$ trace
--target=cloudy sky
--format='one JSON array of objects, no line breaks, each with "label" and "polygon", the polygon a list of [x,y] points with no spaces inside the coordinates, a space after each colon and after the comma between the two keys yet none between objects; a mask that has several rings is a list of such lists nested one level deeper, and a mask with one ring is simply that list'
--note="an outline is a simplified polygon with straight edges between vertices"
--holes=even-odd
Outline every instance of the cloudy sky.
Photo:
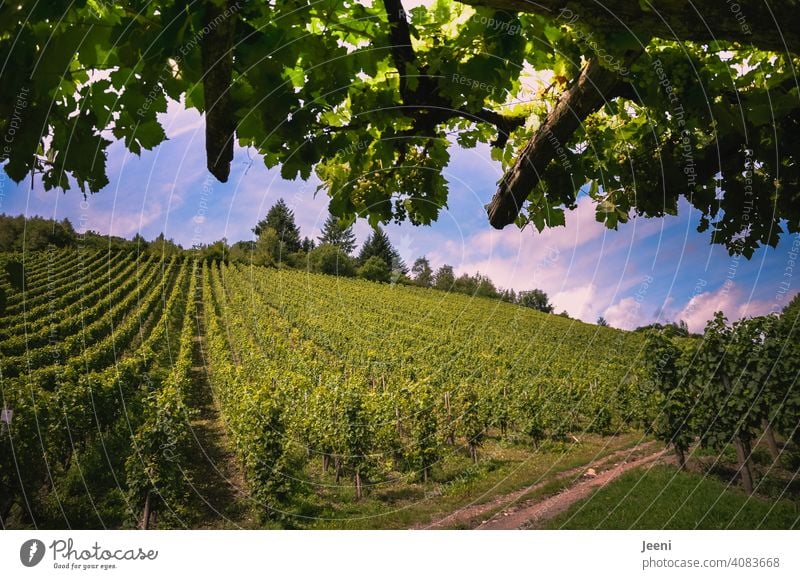
[{"label": "cloudy sky", "polygon": [[[463,150],[454,147],[446,175],[451,191],[449,203],[434,226],[391,225],[386,229],[407,263],[424,254],[435,267],[451,263],[458,273],[478,271],[491,277],[498,286],[520,290],[540,288],[546,291],[558,310],[592,323],[602,314],[614,327],[630,329],[653,321],[685,320],[692,330],[700,331],[715,310],[723,310],[731,319],[779,310],[797,290],[800,281],[791,279],[790,252],[800,249],[800,237],[785,235],[778,248],[759,250],[751,260],[731,258],[723,248],[709,245],[709,235],[696,233],[698,214],[684,203],[678,216],[655,220],[634,219],[613,232],[596,222],[592,205],[584,198],[576,211],[567,214],[566,226],[538,233],[531,229],[521,231],[513,226],[497,232],[488,225],[485,208],[501,175],[499,164],[491,160],[487,148]],[[314,195],[318,182],[283,181],[277,170],[267,170],[257,153],[237,148],[228,184],[217,183],[205,170],[203,124],[200,115],[173,103],[163,120],[169,141],[139,157],[129,154],[119,142],[112,145],[108,168],[111,185],[86,201],[78,190],[45,192],[38,182],[16,185],[3,174],[0,212],[70,219],[75,225],[109,234],[131,237],[138,232],[150,240],[162,232],[185,246],[226,237],[230,241],[254,238],[251,229],[277,199],[283,197],[294,211],[303,235],[316,237],[327,214],[327,197],[324,192]],[[369,225],[359,221],[355,231],[362,242],[369,233]]]}]

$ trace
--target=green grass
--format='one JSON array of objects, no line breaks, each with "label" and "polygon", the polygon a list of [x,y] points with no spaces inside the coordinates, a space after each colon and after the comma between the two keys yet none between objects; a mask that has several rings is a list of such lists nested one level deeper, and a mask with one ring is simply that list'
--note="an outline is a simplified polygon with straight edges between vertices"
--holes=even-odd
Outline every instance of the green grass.
[{"label": "green grass", "polygon": [[[487,502],[498,496],[524,488],[539,480],[543,482],[553,478],[557,474],[643,441],[640,433],[627,433],[616,437],[584,436],[580,444],[551,444],[533,453],[530,448],[516,444],[490,439],[483,450],[479,465],[472,465],[465,453],[455,452],[434,468],[433,480],[426,485],[401,479],[379,483],[360,501],[354,501],[352,482],[345,478],[337,486],[332,477],[319,477],[317,465],[306,473],[308,480],[316,480],[317,489],[299,509],[298,514],[307,519],[294,522],[304,527],[330,529],[388,529],[407,528],[428,523],[472,503],[479,504]],[[569,481],[553,481],[551,485],[530,496],[555,492]]]},{"label": "green grass", "polygon": [[565,513],[547,523],[546,527],[552,529],[761,529],[789,529],[800,528],[800,505],[786,500],[772,500],[759,497],[749,497],[733,485],[728,487],[718,480],[694,473],[678,472],[674,467],[658,466],[648,469],[634,469],[586,499],[575,504]]}]

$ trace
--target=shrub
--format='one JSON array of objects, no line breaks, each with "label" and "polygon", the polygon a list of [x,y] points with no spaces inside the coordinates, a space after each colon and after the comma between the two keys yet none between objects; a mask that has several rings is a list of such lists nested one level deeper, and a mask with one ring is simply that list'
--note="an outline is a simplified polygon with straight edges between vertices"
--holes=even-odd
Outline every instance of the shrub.
[{"label": "shrub", "polygon": [[313,272],[346,277],[352,277],[355,272],[355,268],[353,260],[338,246],[330,244],[322,244],[311,251],[308,255],[308,260],[309,270]]},{"label": "shrub", "polygon": [[372,256],[366,260],[364,264],[358,269],[358,277],[372,281],[385,282],[389,282],[391,272],[387,263],[377,256]]}]

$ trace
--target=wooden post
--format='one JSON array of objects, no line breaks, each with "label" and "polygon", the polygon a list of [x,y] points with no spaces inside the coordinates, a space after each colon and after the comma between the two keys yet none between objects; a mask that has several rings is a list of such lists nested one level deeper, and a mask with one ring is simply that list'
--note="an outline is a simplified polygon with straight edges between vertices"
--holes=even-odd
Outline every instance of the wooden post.
[{"label": "wooden post", "polygon": [[150,491],[147,491],[142,518],[141,527],[142,530],[148,530],[150,522],[151,512],[151,495]]},{"label": "wooden post", "polygon": [[680,447],[679,445],[673,444],[673,447],[677,461],[679,469],[681,470],[685,470],[686,464],[686,459],[684,451]]},{"label": "wooden post", "polygon": [[455,441],[454,436],[452,429],[451,407],[450,404],[450,395],[448,391],[445,391],[444,395],[446,411],[447,418],[448,432],[448,444],[452,446],[455,445]]},{"label": "wooden post", "polygon": [[749,461],[751,452],[749,440],[740,435],[735,438],[734,443],[739,464],[739,473],[745,490],[748,494],[752,494],[754,489],[752,472],[750,468],[750,463]]},{"label": "wooden post", "polygon": [[9,515],[14,503],[14,498],[12,495],[5,503],[0,511],[0,529],[7,530],[8,523],[8,519]]},{"label": "wooden post", "polygon": [[777,462],[780,458],[781,450],[776,440],[773,428],[770,422],[766,418],[763,422],[764,431],[764,435],[773,461]]}]

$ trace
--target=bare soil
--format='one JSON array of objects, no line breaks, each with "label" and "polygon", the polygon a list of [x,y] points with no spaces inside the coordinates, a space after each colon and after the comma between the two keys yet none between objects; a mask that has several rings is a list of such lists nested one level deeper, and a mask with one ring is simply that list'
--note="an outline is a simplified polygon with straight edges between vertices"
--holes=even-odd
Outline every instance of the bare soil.
[{"label": "bare soil", "polygon": [[[529,486],[513,492],[499,496],[485,503],[469,505],[419,528],[430,529],[442,528],[515,529],[551,518],[564,511],[575,502],[588,495],[595,489],[613,480],[628,470],[663,458],[664,450],[653,452],[659,445],[652,441],[629,448],[619,450],[599,459],[578,467],[567,470],[546,478],[541,478]],[[573,479],[565,490],[550,497],[525,500],[526,496],[536,492],[555,482]]]},{"label": "bare soil", "polygon": [[663,449],[629,461],[623,461],[602,472],[596,467],[592,467],[596,474],[592,476],[583,475],[580,479],[559,493],[543,499],[536,499],[519,504],[507,509],[478,525],[476,529],[507,529],[536,528],[539,524],[564,512],[576,502],[587,497],[593,492],[609,483],[631,469],[655,463],[664,457],[667,450]]}]

